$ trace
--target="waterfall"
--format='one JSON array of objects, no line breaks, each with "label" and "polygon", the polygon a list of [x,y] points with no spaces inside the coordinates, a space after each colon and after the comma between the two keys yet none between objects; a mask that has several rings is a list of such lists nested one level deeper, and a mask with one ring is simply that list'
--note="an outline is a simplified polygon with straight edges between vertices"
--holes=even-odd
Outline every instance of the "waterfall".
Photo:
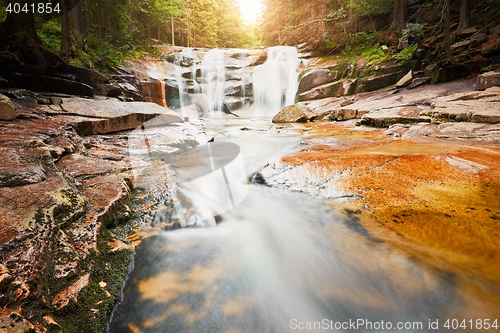
[{"label": "waterfall", "polygon": [[186,106],[187,106],[191,103],[189,94],[189,90],[197,92],[198,88],[196,80],[196,67],[197,57],[192,48],[186,48],[176,55],[174,61],[175,69],[174,73],[179,95],[178,105],[175,105],[180,109],[184,116],[187,116]]},{"label": "waterfall", "polygon": [[[168,63],[164,66],[169,69],[167,80],[167,104],[170,108],[178,110],[186,117],[191,119],[201,116],[218,117],[223,113],[236,115],[233,111],[244,111],[239,115],[248,115],[260,117],[272,117],[284,107],[294,103],[298,86],[298,53],[295,47],[278,46],[280,47],[271,47],[266,50],[255,50],[253,55],[249,56],[248,50],[234,49],[212,49],[207,51],[202,55],[198,51],[188,48],[183,49],[180,53],[164,57]],[[266,59],[264,63],[255,60]],[[256,62],[262,65],[252,65]],[[254,107],[249,107],[252,102]]]},{"label": "waterfall", "polygon": [[261,116],[272,117],[284,107],[295,103],[295,97],[298,86],[298,74],[297,70],[299,62],[297,49],[294,47],[278,46],[268,48],[268,56],[265,63],[255,68],[253,76],[253,87],[254,101],[253,116]]},{"label": "waterfall", "polygon": [[225,95],[226,73],[224,57],[224,52],[220,49],[211,49],[204,55],[201,65],[201,71],[204,81],[202,84],[202,92],[207,96],[209,103],[209,111],[222,111]]}]

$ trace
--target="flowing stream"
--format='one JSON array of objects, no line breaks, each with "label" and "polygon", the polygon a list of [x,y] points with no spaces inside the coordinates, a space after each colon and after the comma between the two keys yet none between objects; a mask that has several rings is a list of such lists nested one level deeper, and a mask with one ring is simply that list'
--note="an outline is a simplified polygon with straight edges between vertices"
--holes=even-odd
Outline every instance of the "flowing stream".
[{"label": "flowing stream", "polygon": [[[252,176],[267,164],[300,149],[300,143],[311,136],[301,125],[278,126],[271,123],[268,117],[210,119],[196,123],[206,136],[213,136],[214,143],[202,143],[201,147],[166,153],[163,160],[167,169],[176,171],[179,189],[192,205],[191,212],[177,202],[173,214],[184,228],[173,230],[158,230],[138,247],[133,266],[123,290],[123,298],[114,311],[108,328],[109,332],[207,333],[322,332],[431,332],[456,331],[442,328],[447,319],[480,319],[482,307],[461,291],[454,273],[433,268],[393,247],[383,240],[375,237],[359,223],[358,217],[339,202],[251,183]],[[220,66],[206,65],[207,74],[216,85],[213,91],[202,89],[212,98],[220,100]],[[275,97],[270,103],[286,103],[288,97],[285,90],[291,83],[284,79],[280,84],[273,84]],[[289,70],[278,55],[274,59],[282,70]],[[176,139],[171,129],[159,134]],[[220,54],[213,52],[214,64],[220,63]],[[279,70],[272,79],[280,82]],[[256,115],[269,112],[258,109]]]}]

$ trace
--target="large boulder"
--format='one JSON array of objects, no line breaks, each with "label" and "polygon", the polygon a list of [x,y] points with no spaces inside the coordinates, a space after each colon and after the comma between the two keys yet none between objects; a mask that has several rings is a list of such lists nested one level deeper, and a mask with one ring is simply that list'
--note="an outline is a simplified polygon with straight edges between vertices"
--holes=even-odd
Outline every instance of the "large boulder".
[{"label": "large boulder", "polygon": [[332,82],[338,79],[339,75],[339,71],[332,71],[328,69],[322,68],[314,69],[305,74],[300,80],[298,90],[299,94],[310,90],[318,86],[328,83]]},{"label": "large boulder", "polygon": [[16,118],[16,114],[15,111],[14,106],[8,97],[4,95],[0,94],[0,120],[12,120]]},{"label": "large boulder", "polygon": [[476,88],[478,90],[484,90],[491,87],[496,86],[500,86],[500,72],[496,72],[492,71],[479,75],[477,79]]},{"label": "large boulder", "polygon": [[299,104],[295,104],[288,106],[283,109],[274,116],[272,120],[273,123],[289,123],[298,122],[302,123],[303,122],[313,121],[318,115],[318,113],[311,109],[303,105]]}]

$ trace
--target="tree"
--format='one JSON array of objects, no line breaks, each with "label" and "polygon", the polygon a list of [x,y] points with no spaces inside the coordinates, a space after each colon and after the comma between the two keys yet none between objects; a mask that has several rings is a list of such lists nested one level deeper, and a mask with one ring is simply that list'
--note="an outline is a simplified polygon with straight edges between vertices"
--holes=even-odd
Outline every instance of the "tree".
[{"label": "tree", "polygon": [[392,25],[391,25],[394,30],[399,31],[400,31],[405,28],[406,24],[407,18],[408,5],[407,0],[394,0],[394,9]]},{"label": "tree", "polygon": [[70,20],[68,6],[67,2],[63,0],[61,4],[62,15],[60,16],[61,30],[61,37],[60,50],[59,52],[60,56],[66,59],[69,58],[70,53],[71,49],[71,41],[70,24]]},{"label": "tree", "polygon": [[458,29],[463,29],[469,27],[470,23],[470,13],[471,1],[469,0],[460,0],[460,13]]},{"label": "tree", "polygon": [[446,55],[447,61],[451,63],[453,60],[451,48],[451,35],[450,30],[451,26],[450,17],[450,0],[445,0],[444,3],[444,13],[445,19],[444,36],[445,38],[444,43],[444,47]]},{"label": "tree", "polygon": [[[7,16],[1,27],[1,34],[5,35],[0,37],[0,44],[4,49],[8,48],[13,58],[17,61],[19,66],[27,72],[43,73],[47,70],[48,62],[46,58],[39,48],[40,41],[35,26],[34,14],[29,12],[21,12],[19,13],[7,13]],[[26,0],[17,1],[22,8],[30,2]]]}]

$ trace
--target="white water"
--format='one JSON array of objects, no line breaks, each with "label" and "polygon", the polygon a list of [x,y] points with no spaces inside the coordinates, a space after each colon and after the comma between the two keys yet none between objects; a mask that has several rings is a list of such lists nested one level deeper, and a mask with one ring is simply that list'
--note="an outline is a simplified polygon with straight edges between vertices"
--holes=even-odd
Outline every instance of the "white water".
[{"label": "white water", "polygon": [[224,51],[220,49],[210,49],[204,56],[201,65],[202,78],[203,76],[206,80],[202,85],[202,92],[205,93],[208,98],[210,106],[210,116],[215,111],[222,111],[225,95],[226,73],[224,58]]},{"label": "white water", "polygon": [[277,46],[279,47],[271,47],[267,49],[268,57],[265,63],[255,68],[253,76],[253,84],[254,106],[252,114],[254,116],[272,117],[284,107],[295,103],[295,97],[298,86],[298,74],[297,70],[299,65],[297,49],[295,47]]},{"label": "white water", "polygon": [[[115,309],[108,332],[192,333],[383,332],[440,332],[429,328],[429,320],[445,322],[449,318],[480,318],[486,316],[479,302],[462,293],[453,272],[433,269],[373,236],[359,224],[357,218],[336,210],[338,202],[325,200],[301,193],[246,183],[252,174],[274,160],[299,149],[300,141],[308,138],[299,125],[277,126],[270,124],[269,119],[239,119],[199,121],[207,137],[214,136],[216,143],[230,143],[239,146],[243,162],[234,169],[238,176],[225,180],[202,179],[194,186],[179,186],[197,211],[186,224],[191,227],[173,231],[160,231],[138,248],[134,267],[124,288],[124,301]],[[254,115],[271,116],[286,104],[293,103],[296,87],[296,51],[292,48],[269,49],[269,61],[256,69],[254,80],[255,107]],[[145,156],[155,150],[178,154],[177,146],[191,124],[167,126],[162,133],[157,132],[139,147],[147,146]],[[372,329],[362,326],[356,330],[329,328],[298,329],[298,323],[321,323],[325,320],[340,323],[363,320],[373,323],[421,323],[422,326],[409,329]],[[205,72],[213,86],[204,90],[214,101],[221,98],[219,88],[222,76],[221,51],[216,49],[205,62]],[[246,190],[246,197],[228,208],[220,205],[221,190],[235,183]],[[194,178],[191,172],[203,156],[196,158],[188,151],[181,156],[187,156],[186,170],[177,170],[181,181]],[[218,214],[222,221],[217,227],[211,219],[209,228],[193,228],[193,221],[201,221]],[[179,207],[176,215],[186,215],[187,207]],[[170,160],[158,173],[176,165]],[[152,188],[154,184],[146,184],[143,188]]]},{"label": "white water", "polygon": [[[115,311],[108,332],[128,332],[132,326],[144,333],[222,333],[243,332],[247,333],[328,332],[437,332],[428,327],[429,320],[443,322],[448,318],[479,317],[483,309],[475,300],[471,302],[460,290],[465,285],[457,283],[453,272],[434,270],[381,240],[374,237],[359,224],[355,216],[344,215],[335,209],[337,202],[324,200],[301,193],[249,184],[240,178],[238,186],[246,186],[248,194],[241,203],[221,214],[222,223],[212,228],[188,228],[171,231],[161,231],[138,248],[134,268],[124,289],[124,299]],[[215,135],[215,142],[228,142],[239,145],[245,164],[239,167],[247,177],[270,162],[297,149],[299,142],[307,137],[295,126],[284,128],[260,119],[239,119],[205,121],[203,131]],[[377,323],[422,323],[421,327],[406,329],[370,329],[363,326],[357,330],[341,329],[294,329],[296,323],[321,322],[325,319],[340,323],[361,320]],[[197,193],[189,190],[184,193],[194,202],[201,202],[206,210],[199,215],[219,213],[220,207],[210,204],[210,199],[218,196],[217,187],[208,181],[203,190]],[[165,137],[173,136],[171,142],[179,142],[174,134],[185,130],[166,128]],[[161,147],[151,139],[149,147]]]},{"label": "white water", "polygon": [[185,117],[189,116],[189,111],[185,108],[190,104],[189,100],[188,89],[185,78],[183,76],[183,71],[181,65],[181,61],[192,61],[193,65],[191,68],[191,82],[196,83],[196,65],[195,65],[197,57],[193,49],[189,48],[185,48],[178,54],[175,57],[174,66],[175,64],[175,76],[178,88],[179,94],[179,99],[181,114]]}]

